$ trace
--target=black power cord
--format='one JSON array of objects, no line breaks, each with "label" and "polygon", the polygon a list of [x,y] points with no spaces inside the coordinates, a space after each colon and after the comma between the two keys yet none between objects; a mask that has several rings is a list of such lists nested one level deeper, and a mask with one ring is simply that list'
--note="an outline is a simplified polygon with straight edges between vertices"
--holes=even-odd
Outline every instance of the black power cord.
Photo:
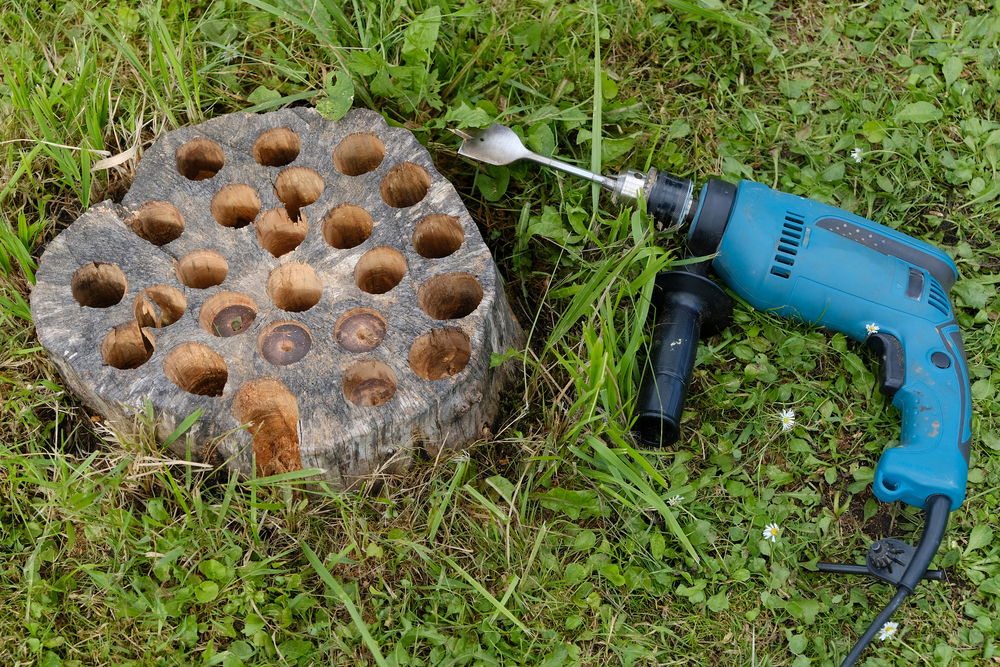
[{"label": "black power cord", "polygon": [[876,635],[902,603],[913,591],[926,572],[941,543],[947,524],[952,501],[948,495],[936,494],[928,497],[926,502],[924,530],[919,543],[897,585],[897,592],[886,607],[882,610],[855,645],[840,667],[852,667]]}]

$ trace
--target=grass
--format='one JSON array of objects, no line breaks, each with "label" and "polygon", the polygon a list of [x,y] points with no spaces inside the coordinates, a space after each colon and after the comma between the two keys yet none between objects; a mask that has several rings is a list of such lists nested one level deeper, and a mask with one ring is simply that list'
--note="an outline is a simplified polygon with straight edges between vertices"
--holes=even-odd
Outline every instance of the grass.
[{"label": "grass", "polygon": [[[819,1],[524,3],[222,1],[153,3],[5,1],[0,12],[0,401],[0,663],[14,665],[648,665],[657,664],[836,665],[892,593],[886,585],[812,573],[817,560],[857,562],[873,537],[917,538],[921,513],[875,502],[869,488],[878,455],[899,439],[899,414],[875,391],[875,360],[852,342],[738,306],[732,327],[700,347],[681,444],[666,451],[638,451],[625,433],[644,354],[652,276],[681,257],[679,234],[589,195],[583,183],[525,164],[489,169],[460,160],[446,125],[483,117],[514,125],[533,149],[605,169],[652,166],[700,181],[711,175],[754,180],[845,208],[940,246],[953,256],[963,276],[952,292],[969,355],[974,401],[974,442],[967,503],[953,514],[936,565],[948,568],[948,581],[923,585],[897,614],[902,636],[870,648],[867,665],[981,665],[994,663],[1000,615],[1000,536],[993,525],[1000,501],[1000,430],[997,425],[998,224],[998,10],[983,3],[884,1],[859,6]],[[335,69],[352,74],[356,102],[415,132],[458,188],[491,248],[530,343],[519,359],[524,373],[492,435],[457,456],[419,463],[405,477],[357,494],[303,493],[295,477],[247,481],[166,458],[145,412],[125,426],[97,421],[67,392],[34,337],[25,301],[43,245],[94,202],[123,196],[139,154],[167,130],[229,112],[319,102],[326,75]],[[796,428],[781,433],[779,413],[791,408]],[[772,521],[782,532],[773,545],[760,536]],[[124,153],[121,163],[94,171],[95,162]]]}]

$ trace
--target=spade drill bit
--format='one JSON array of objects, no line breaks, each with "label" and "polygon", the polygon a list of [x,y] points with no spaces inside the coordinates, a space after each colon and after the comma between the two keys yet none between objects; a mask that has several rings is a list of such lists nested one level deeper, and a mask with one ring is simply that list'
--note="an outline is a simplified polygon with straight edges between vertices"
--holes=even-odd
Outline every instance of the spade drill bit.
[{"label": "spade drill bit", "polygon": [[666,228],[677,227],[689,221],[692,214],[693,185],[691,181],[652,169],[645,173],[634,170],[626,170],[615,176],[606,176],[557,160],[540,155],[527,149],[513,130],[500,124],[495,124],[484,130],[478,129],[450,130],[464,140],[458,151],[460,155],[495,166],[502,166],[524,159],[594,182],[611,193],[614,201],[624,205],[633,205],[637,203],[641,192],[645,199],[647,211],[652,218]]}]

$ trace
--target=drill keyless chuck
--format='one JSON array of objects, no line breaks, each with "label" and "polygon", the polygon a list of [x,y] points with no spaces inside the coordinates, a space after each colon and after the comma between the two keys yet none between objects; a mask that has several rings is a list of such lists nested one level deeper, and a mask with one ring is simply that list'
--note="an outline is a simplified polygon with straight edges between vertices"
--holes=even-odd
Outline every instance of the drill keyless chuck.
[{"label": "drill keyless chuck", "polygon": [[647,213],[663,228],[671,228],[680,226],[689,221],[693,199],[693,182],[652,168],[646,174],[633,170],[626,170],[610,180],[612,184],[610,188],[615,202],[621,204],[633,204],[637,201],[640,190],[645,196]]}]

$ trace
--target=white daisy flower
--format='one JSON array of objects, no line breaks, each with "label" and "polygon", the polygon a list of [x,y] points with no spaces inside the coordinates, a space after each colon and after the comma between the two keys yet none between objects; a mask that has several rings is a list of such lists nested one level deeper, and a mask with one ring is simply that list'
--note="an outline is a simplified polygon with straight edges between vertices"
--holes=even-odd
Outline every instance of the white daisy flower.
[{"label": "white daisy flower", "polygon": [[782,426],[782,431],[789,431],[794,427],[795,421],[795,414],[793,410],[789,409],[781,412],[780,418]]},{"label": "white daisy flower", "polygon": [[779,527],[777,523],[771,523],[766,526],[763,532],[763,539],[769,540],[773,543],[776,542],[777,537],[779,533]]},{"label": "white daisy flower", "polygon": [[667,504],[671,506],[675,506],[680,504],[684,498],[680,495],[675,495],[675,496],[667,500]]},{"label": "white daisy flower", "polygon": [[889,621],[883,625],[879,632],[879,639],[883,641],[894,636],[897,632],[899,626],[897,622]]},{"label": "white daisy flower", "polygon": [[227,44],[221,47],[222,60],[226,63],[230,63],[239,56],[239,52],[235,45],[231,44]]},{"label": "white daisy flower", "polygon": [[866,329],[868,336],[876,333],[881,329],[878,325],[874,323],[869,323],[871,324],[866,324]]},{"label": "white daisy flower", "polygon": [[856,161],[854,162],[859,163],[862,161],[863,151],[860,147],[855,147],[851,153],[851,157]]}]

